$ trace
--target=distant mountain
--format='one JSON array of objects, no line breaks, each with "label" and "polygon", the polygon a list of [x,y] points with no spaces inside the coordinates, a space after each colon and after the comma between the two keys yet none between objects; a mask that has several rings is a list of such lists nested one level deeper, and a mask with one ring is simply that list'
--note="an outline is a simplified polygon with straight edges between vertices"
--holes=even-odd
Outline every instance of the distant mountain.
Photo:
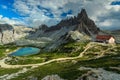
[{"label": "distant mountain", "polygon": [[120,29],[116,30],[113,30],[113,32],[117,32],[120,33]]}]

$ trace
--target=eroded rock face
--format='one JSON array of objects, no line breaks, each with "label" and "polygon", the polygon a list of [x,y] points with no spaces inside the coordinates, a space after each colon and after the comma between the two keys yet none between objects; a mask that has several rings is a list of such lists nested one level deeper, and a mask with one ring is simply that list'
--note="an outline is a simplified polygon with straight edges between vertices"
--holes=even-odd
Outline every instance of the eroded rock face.
[{"label": "eroded rock face", "polygon": [[13,26],[14,30],[14,36],[15,40],[20,40],[18,39],[23,38],[31,34],[32,31],[34,31],[34,29],[23,26]]},{"label": "eroded rock face", "polygon": [[84,42],[92,39],[88,36],[83,34],[78,31],[71,31],[67,34],[66,39],[73,41],[79,41]]},{"label": "eroded rock face", "polygon": [[2,43],[5,44],[11,42],[15,41],[14,40],[14,34],[13,30],[9,30],[11,31],[7,30],[2,32],[3,33],[3,37],[1,39]]},{"label": "eroded rock face", "polygon": [[41,80],[65,80],[61,78],[57,75],[49,75],[45,77]]},{"label": "eroded rock face", "polygon": [[13,27],[11,25],[5,24],[0,24],[0,43],[4,43],[2,44],[7,43],[14,41],[13,37],[14,31]]},{"label": "eroded rock face", "polygon": [[115,73],[113,72],[107,71],[101,68],[96,69],[98,68],[91,68],[81,67],[80,70],[89,70],[89,71],[81,76],[77,79],[75,80],[120,80],[120,74]]},{"label": "eroded rock face", "polygon": [[7,44],[15,41],[19,39],[28,35],[30,33],[28,32],[32,30],[32,29],[21,26],[14,26],[7,24],[0,24],[0,44]]}]

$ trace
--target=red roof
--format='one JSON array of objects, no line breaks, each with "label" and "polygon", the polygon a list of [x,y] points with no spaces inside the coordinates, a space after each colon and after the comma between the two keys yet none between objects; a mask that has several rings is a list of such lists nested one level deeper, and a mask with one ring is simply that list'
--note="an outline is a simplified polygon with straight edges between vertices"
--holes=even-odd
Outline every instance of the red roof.
[{"label": "red roof", "polygon": [[96,38],[98,40],[108,40],[113,36],[109,35],[97,35]]}]

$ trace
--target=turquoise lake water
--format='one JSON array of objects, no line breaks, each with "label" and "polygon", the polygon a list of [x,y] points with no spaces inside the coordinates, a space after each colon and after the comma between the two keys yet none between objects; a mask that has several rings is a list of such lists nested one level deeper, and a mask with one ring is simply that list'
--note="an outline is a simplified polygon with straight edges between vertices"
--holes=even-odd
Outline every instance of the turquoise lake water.
[{"label": "turquoise lake water", "polygon": [[40,50],[39,48],[29,47],[23,47],[25,48],[21,48],[14,52],[9,55],[10,56],[25,56],[30,55],[37,54],[41,51]]}]

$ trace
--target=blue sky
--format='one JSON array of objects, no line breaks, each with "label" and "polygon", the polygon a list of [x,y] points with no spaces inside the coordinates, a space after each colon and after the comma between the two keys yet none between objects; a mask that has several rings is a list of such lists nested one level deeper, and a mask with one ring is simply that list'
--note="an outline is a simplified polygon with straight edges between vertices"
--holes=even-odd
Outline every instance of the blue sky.
[{"label": "blue sky", "polygon": [[120,22],[119,24],[120,18],[119,16],[120,12],[120,0],[84,0],[84,2],[83,4],[83,0],[0,0],[0,23],[19,24],[23,24],[29,26],[36,27],[42,24],[46,24],[49,26],[57,24],[59,21],[68,17],[72,17],[77,15],[83,7],[85,8],[87,12],[89,17],[95,21],[98,27],[102,28],[111,29],[120,29]]},{"label": "blue sky", "polygon": [[21,16],[13,11],[13,6],[12,6],[14,2],[13,0],[0,0],[0,14],[2,14],[2,15],[7,17],[10,18],[17,17],[17,18]]},{"label": "blue sky", "polygon": [[114,1],[110,3],[112,4],[110,5],[120,5],[120,1]]}]

